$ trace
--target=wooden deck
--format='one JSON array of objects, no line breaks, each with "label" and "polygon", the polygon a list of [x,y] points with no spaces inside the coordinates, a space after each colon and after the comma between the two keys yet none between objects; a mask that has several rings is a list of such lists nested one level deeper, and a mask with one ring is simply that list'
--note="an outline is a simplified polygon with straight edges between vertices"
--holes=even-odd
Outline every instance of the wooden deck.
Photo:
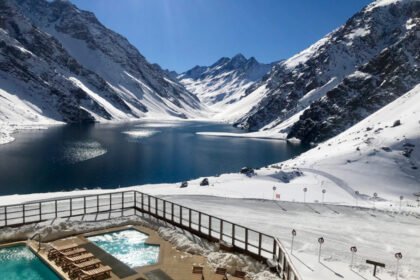
[{"label": "wooden deck", "polygon": [[[160,247],[160,254],[158,263],[156,264],[132,269],[126,265],[87,240],[85,235],[81,235],[65,239],[50,242],[57,246],[65,246],[69,244],[75,243],[84,248],[91,253],[104,264],[112,267],[111,280],[136,280],[140,279],[151,280],[188,280],[192,279],[192,266],[200,266],[204,267],[204,280],[220,280],[224,278],[219,275],[215,274],[215,271],[207,265],[207,261],[205,257],[191,254],[177,250],[172,244],[164,240],[153,230],[149,228],[141,226],[130,227],[150,235],[146,242],[152,244],[158,244]],[[68,275],[61,270],[61,268],[56,266],[55,263],[48,260],[47,255],[48,249],[43,247],[39,253],[43,260],[47,263],[64,279],[69,280]],[[126,229],[129,227],[118,227],[105,230],[92,232],[90,235],[94,235]],[[36,250],[37,244],[33,241],[30,245]],[[229,277],[229,279],[237,279],[235,278]]]}]

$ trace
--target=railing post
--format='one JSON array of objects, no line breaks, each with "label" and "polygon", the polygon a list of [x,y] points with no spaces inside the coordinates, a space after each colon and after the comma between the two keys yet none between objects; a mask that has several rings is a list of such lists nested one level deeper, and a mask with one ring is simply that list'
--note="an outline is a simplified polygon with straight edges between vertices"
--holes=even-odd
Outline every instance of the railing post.
[{"label": "railing post", "polygon": [[98,214],[100,210],[99,203],[99,195],[97,195],[97,212]]},{"label": "railing post", "polygon": [[23,224],[25,224],[25,204],[23,204],[22,210],[22,214]]},{"label": "railing post", "polygon": [[109,197],[109,203],[110,211],[112,211],[112,195],[110,192]]},{"label": "railing post", "polygon": [[262,233],[259,233],[259,242],[258,251],[258,255],[261,256],[262,244]]},{"label": "railing post", "polygon": [[55,202],[55,218],[58,218],[58,204],[57,206],[58,203],[56,199]]},{"label": "railing post", "polygon": [[43,220],[42,219],[41,204],[41,202],[38,203],[39,211],[39,221]]},{"label": "railing post", "polygon": [[211,237],[212,222],[212,216],[209,216],[209,236]]},{"label": "railing post", "polygon": [[141,208],[143,212],[144,210],[144,195],[145,194],[141,193]]},{"label": "railing post", "polygon": [[134,208],[137,208],[137,192],[135,191],[133,191],[134,197]]},{"label": "railing post", "polygon": [[277,239],[273,238],[273,259],[276,259],[277,245],[276,240]]},{"label": "railing post", "polygon": [[223,221],[224,220],[220,219],[220,239],[218,240],[222,241],[223,239]]},{"label": "railing post", "polygon": [[159,216],[158,213],[158,198],[155,197],[155,213],[157,217]]},{"label": "railing post", "polygon": [[191,230],[192,222],[192,211],[193,210],[189,209],[189,227]]},{"label": "railing post", "polygon": [[235,224],[232,224],[232,244],[234,247],[235,243]]},{"label": "railing post", "polygon": [[73,202],[72,204],[73,198],[70,198],[70,217],[74,216],[72,214],[73,210],[72,212],[73,208]]},{"label": "railing post", "polygon": [[180,207],[180,224],[183,225],[183,214],[182,207]]},{"label": "railing post", "polygon": [[174,222],[174,203],[171,202],[171,221]]},{"label": "railing post", "polygon": [[248,228],[245,228],[245,250],[248,251]]},{"label": "railing post", "polygon": [[121,193],[122,201],[122,210],[126,209],[125,208],[125,192],[123,192]]},{"label": "railing post", "polygon": [[199,229],[198,227],[200,233],[201,231],[201,212],[197,212],[199,213]]},{"label": "railing post", "polygon": [[7,210],[7,206],[5,206],[5,226],[9,225],[8,224]]},{"label": "railing post", "polygon": [[163,218],[166,219],[166,202],[167,201],[163,200]]},{"label": "railing post", "polygon": [[84,207],[83,205],[84,209],[84,214],[85,216],[87,212],[86,207],[86,196],[84,196]]}]

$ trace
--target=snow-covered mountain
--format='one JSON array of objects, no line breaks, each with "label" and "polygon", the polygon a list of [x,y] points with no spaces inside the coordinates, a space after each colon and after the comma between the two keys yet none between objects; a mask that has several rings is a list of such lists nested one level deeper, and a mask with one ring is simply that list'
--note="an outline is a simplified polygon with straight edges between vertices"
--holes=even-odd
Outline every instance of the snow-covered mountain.
[{"label": "snow-covered mountain", "polygon": [[239,108],[235,104],[247,97],[246,89],[256,82],[260,80],[263,76],[269,72],[273,64],[264,64],[259,62],[253,57],[247,59],[241,53],[231,58],[223,57],[211,66],[197,66],[179,75],[178,79],[188,90],[197,95],[200,100],[211,108],[215,114],[214,119],[234,119],[235,116],[239,117],[242,110],[244,113],[251,109],[252,103],[251,101],[248,107],[244,107],[244,101],[241,102],[240,111],[236,110]]},{"label": "snow-covered mountain", "polygon": [[59,121],[68,123],[121,120],[144,118],[188,118],[200,116],[204,109],[196,96],[192,94],[182,85],[170,77],[159,67],[148,62],[125,38],[103,26],[92,13],[80,10],[68,1],[24,0],[1,0],[0,8],[0,122],[9,124],[42,123]]},{"label": "snow-covered mountain", "polygon": [[293,125],[288,135],[289,138],[295,137],[307,142],[321,142],[345,130],[405,93],[420,83],[420,17],[410,23],[410,30],[395,44],[387,48],[368,63],[359,67],[357,71],[347,77],[335,88],[327,93],[325,97],[315,102],[303,113],[298,122]]},{"label": "snow-covered mountain", "polygon": [[274,129],[278,132],[290,133],[288,137],[296,137],[308,142],[324,140],[339,133],[395,99],[414,87],[420,80],[418,70],[420,37],[419,32],[420,0],[379,0],[369,5],[351,18],[342,26],[329,34],[305,50],[290,58],[275,65],[269,75],[265,76],[262,81],[251,86],[246,92],[251,95],[257,91],[264,96],[254,107],[237,121],[237,125],[253,131]]}]

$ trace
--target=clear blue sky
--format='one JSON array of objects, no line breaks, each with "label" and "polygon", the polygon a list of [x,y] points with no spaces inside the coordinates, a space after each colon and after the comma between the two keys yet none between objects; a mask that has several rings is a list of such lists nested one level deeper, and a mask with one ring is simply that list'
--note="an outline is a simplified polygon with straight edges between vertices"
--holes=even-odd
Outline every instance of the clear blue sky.
[{"label": "clear blue sky", "polygon": [[289,57],[310,45],[328,33],[342,24],[372,0],[87,0],[70,0],[80,8],[94,12],[99,19],[104,25],[128,38],[150,62],[157,63],[163,67],[182,72],[196,65],[210,65],[223,56],[232,56],[240,52],[248,57],[253,56],[262,62],[270,62]]}]

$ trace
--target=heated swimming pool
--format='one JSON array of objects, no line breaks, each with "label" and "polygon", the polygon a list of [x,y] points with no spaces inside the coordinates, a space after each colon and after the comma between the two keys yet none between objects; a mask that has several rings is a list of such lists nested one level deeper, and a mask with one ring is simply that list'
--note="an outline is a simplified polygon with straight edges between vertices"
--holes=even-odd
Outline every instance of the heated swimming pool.
[{"label": "heated swimming pool", "polygon": [[160,245],[145,244],[148,237],[148,235],[137,230],[133,229],[129,229],[125,230],[119,231],[88,237],[86,238],[89,240],[106,252],[127,265],[132,268],[155,264],[158,262],[159,258]]},{"label": "heated swimming pool", "polygon": [[58,280],[60,279],[47,265],[43,263],[41,259],[36,256],[27,246],[23,245],[18,245],[16,246],[0,248],[0,279],[15,280]]}]

